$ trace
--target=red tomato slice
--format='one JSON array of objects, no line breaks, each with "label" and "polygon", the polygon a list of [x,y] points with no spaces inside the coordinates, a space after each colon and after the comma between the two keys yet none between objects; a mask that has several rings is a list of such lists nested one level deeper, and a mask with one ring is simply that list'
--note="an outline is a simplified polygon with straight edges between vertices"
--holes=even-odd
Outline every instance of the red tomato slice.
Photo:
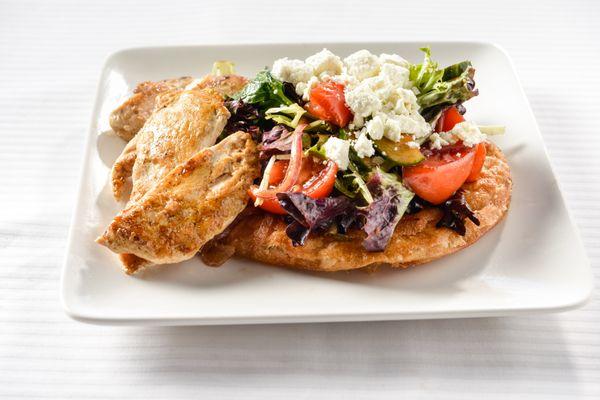
[{"label": "red tomato slice", "polygon": [[327,121],[331,120],[333,118],[331,114],[323,107],[320,105],[313,102],[310,102],[305,105],[305,107],[309,113],[318,118]]},{"label": "red tomato slice", "polygon": [[[290,189],[295,192],[300,192],[314,199],[321,198],[328,196],[333,190],[334,185],[338,168],[337,164],[330,159],[324,167],[321,163],[315,162],[310,158],[305,158],[302,164],[302,168],[299,174],[297,184]],[[289,162],[285,160],[275,162],[271,170],[269,181],[270,185],[275,185],[279,184],[285,175]],[[276,198],[267,198],[263,200],[259,207],[271,213],[285,215],[287,213],[281,206]],[[257,197],[258,188],[254,185],[249,191],[250,198],[255,201]]]},{"label": "red tomato slice", "polygon": [[[302,165],[298,175],[297,183],[296,185],[305,183],[310,179],[319,174],[323,169],[323,164],[317,163],[313,161],[312,157],[307,157],[302,159]],[[280,183],[283,179],[286,173],[289,164],[289,160],[277,160],[272,166],[269,178],[269,185],[275,185]]]},{"label": "red tomato slice", "polygon": [[352,116],[350,109],[346,106],[344,92],[344,85],[333,81],[324,81],[319,83],[311,89],[310,96],[310,102],[306,107],[309,112],[315,116],[331,123],[339,127],[343,127],[347,126]]},{"label": "red tomato slice", "polygon": [[485,160],[486,154],[486,147],[484,143],[479,143],[475,148],[475,152],[473,165],[470,173],[465,182],[472,182],[476,181],[479,177]]},{"label": "red tomato slice", "polygon": [[333,161],[329,160],[324,168],[319,173],[308,180],[303,184],[302,193],[314,199],[323,198],[329,195],[333,190],[338,168],[337,164]]},{"label": "red tomato slice", "polygon": [[285,176],[289,162],[290,161],[279,160],[281,161],[275,161],[271,169],[269,177],[269,182],[268,180],[269,185],[273,185],[277,184],[281,182]]},{"label": "red tomato slice", "polygon": [[443,112],[438,121],[436,125],[436,132],[445,132],[449,131],[457,124],[461,122],[465,121],[464,117],[461,115],[456,107],[453,106],[448,108]]},{"label": "red tomato slice", "polygon": [[[287,213],[281,206],[278,200],[271,198],[266,199],[262,199],[262,200],[259,206],[260,208],[273,214],[286,215]],[[257,186],[253,186],[249,189],[248,193],[253,202],[256,201],[257,197],[256,193],[258,190]]]},{"label": "red tomato slice", "polygon": [[418,196],[433,204],[441,204],[456,192],[462,185],[470,174],[473,167],[475,156],[475,148],[467,148],[463,146],[446,147],[443,151],[434,153],[418,165],[403,168],[403,180]]}]

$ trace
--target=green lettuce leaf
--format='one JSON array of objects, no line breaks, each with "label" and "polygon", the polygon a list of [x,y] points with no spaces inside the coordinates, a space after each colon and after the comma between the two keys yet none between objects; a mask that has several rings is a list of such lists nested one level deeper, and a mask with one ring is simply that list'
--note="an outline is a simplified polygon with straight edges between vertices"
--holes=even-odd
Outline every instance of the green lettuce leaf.
[{"label": "green lettuce leaf", "polygon": [[410,79],[418,90],[417,100],[421,108],[421,114],[425,119],[429,121],[433,120],[442,109],[449,106],[464,102],[477,95],[478,91],[475,87],[475,83],[473,79],[475,70],[472,66],[470,61],[465,61],[440,69],[438,63],[431,60],[431,52],[429,47],[421,48],[425,55],[423,63],[409,66]]},{"label": "green lettuce leaf", "polygon": [[248,83],[240,92],[232,97],[236,100],[241,100],[245,103],[255,105],[264,111],[270,108],[286,106],[290,106],[294,103],[284,94],[283,83],[272,76],[268,70],[263,70],[258,73],[255,78]]}]

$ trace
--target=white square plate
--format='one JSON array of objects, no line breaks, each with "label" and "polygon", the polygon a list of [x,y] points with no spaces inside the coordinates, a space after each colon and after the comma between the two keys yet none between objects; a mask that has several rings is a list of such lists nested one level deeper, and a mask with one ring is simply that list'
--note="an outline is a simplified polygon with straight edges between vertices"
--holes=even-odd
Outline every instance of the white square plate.
[{"label": "white square plate", "polygon": [[590,296],[592,285],[591,271],[581,243],[571,221],[551,168],[535,119],[507,54],[492,44],[444,42],[431,43],[434,58],[444,65],[470,58],[477,70],[476,81],[481,94],[467,103],[468,118],[482,124],[506,124],[507,135],[494,139],[505,152],[511,165],[514,184],[512,205],[506,220],[471,247],[435,262],[406,270],[383,270],[375,274],[360,272],[324,274],[287,270],[235,258],[220,268],[205,268],[198,258],[176,265],[153,269],[136,278],[122,272],[116,255],[93,242],[121,207],[112,198],[108,182],[109,170],[125,143],[109,132],[108,119],[109,112],[123,101],[138,82],[187,75],[198,77],[208,72],[214,60],[233,60],[239,73],[250,77],[279,57],[303,58],[325,47],[343,56],[365,47],[374,53],[397,53],[414,62],[423,59],[419,49],[424,43],[399,43],[342,43],[168,47],[133,49],[117,52],[108,58],[102,73],[88,137],[77,206],[72,222],[62,280],[62,300],[67,313],[73,318],[88,322],[118,324],[174,325],[377,320],[495,316],[538,311],[560,311],[580,306]]}]

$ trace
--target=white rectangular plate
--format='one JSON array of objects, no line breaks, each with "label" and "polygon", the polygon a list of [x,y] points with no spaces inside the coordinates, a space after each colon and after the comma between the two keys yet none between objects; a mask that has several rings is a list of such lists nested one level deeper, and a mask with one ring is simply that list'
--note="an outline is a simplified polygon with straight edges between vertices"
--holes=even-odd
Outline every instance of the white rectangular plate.
[{"label": "white rectangular plate", "polygon": [[[551,168],[535,119],[507,54],[496,46],[484,43],[404,43],[342,43],[168,47],[133,49],[117,52],[107,60],[102,73],[88,137],[77,205],[72,222],[62,280],[62,300],[67,313],[73,318],[88,322],[114,324],[177,325],[377,320],[494,316],[539,311],[560,311],[580,306],[589,297],[592,286],[591,271],[581,243],[571,221]],[[197,257],[181,264],[156,268],[135,277],[124,275],[116,255],[93,242],[122,206],[113,200],[108,181],[110,167],[126,143],[111,133],[108,124],[108,114],[127,97],[138,82],[187,75],[199,77],[208,72],[214,60],[233,60],[239,73],[250,77],[279,57],[303,58],[326,47],[343,57],[364,47],[374,53],[397,53],[414,62],[423,59],[418,47],[431,44],[434,58],[444,65],[470,58],[477,70],[476,81],[481,94],[467,103],[468,118],[482,125],[503,124],[507,126],[506,136],[494,139],[506,153],[512,170],[514,190],[511,208],[505,221],[471,247],[435,262],[406,270],[383,270],[372,275],[360,271],[326,274],[287,270],[240,259],[232,259],[220,268],[206,268]]]}]

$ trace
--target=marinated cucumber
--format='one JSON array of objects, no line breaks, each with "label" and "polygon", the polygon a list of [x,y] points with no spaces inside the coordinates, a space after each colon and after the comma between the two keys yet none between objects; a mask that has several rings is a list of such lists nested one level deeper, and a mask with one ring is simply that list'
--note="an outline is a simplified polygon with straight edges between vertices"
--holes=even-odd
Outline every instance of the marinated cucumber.
[{"label": "marinated cucumber", "polygon": [[425,157],[418,148],[409,147],[405,142],[409,140],[404,139],[400,142],[394,142],[386,138],[383,138],[374,142],[377,148],[385,157],[402,166],[408,166],[417,164],[425,159]]}]

